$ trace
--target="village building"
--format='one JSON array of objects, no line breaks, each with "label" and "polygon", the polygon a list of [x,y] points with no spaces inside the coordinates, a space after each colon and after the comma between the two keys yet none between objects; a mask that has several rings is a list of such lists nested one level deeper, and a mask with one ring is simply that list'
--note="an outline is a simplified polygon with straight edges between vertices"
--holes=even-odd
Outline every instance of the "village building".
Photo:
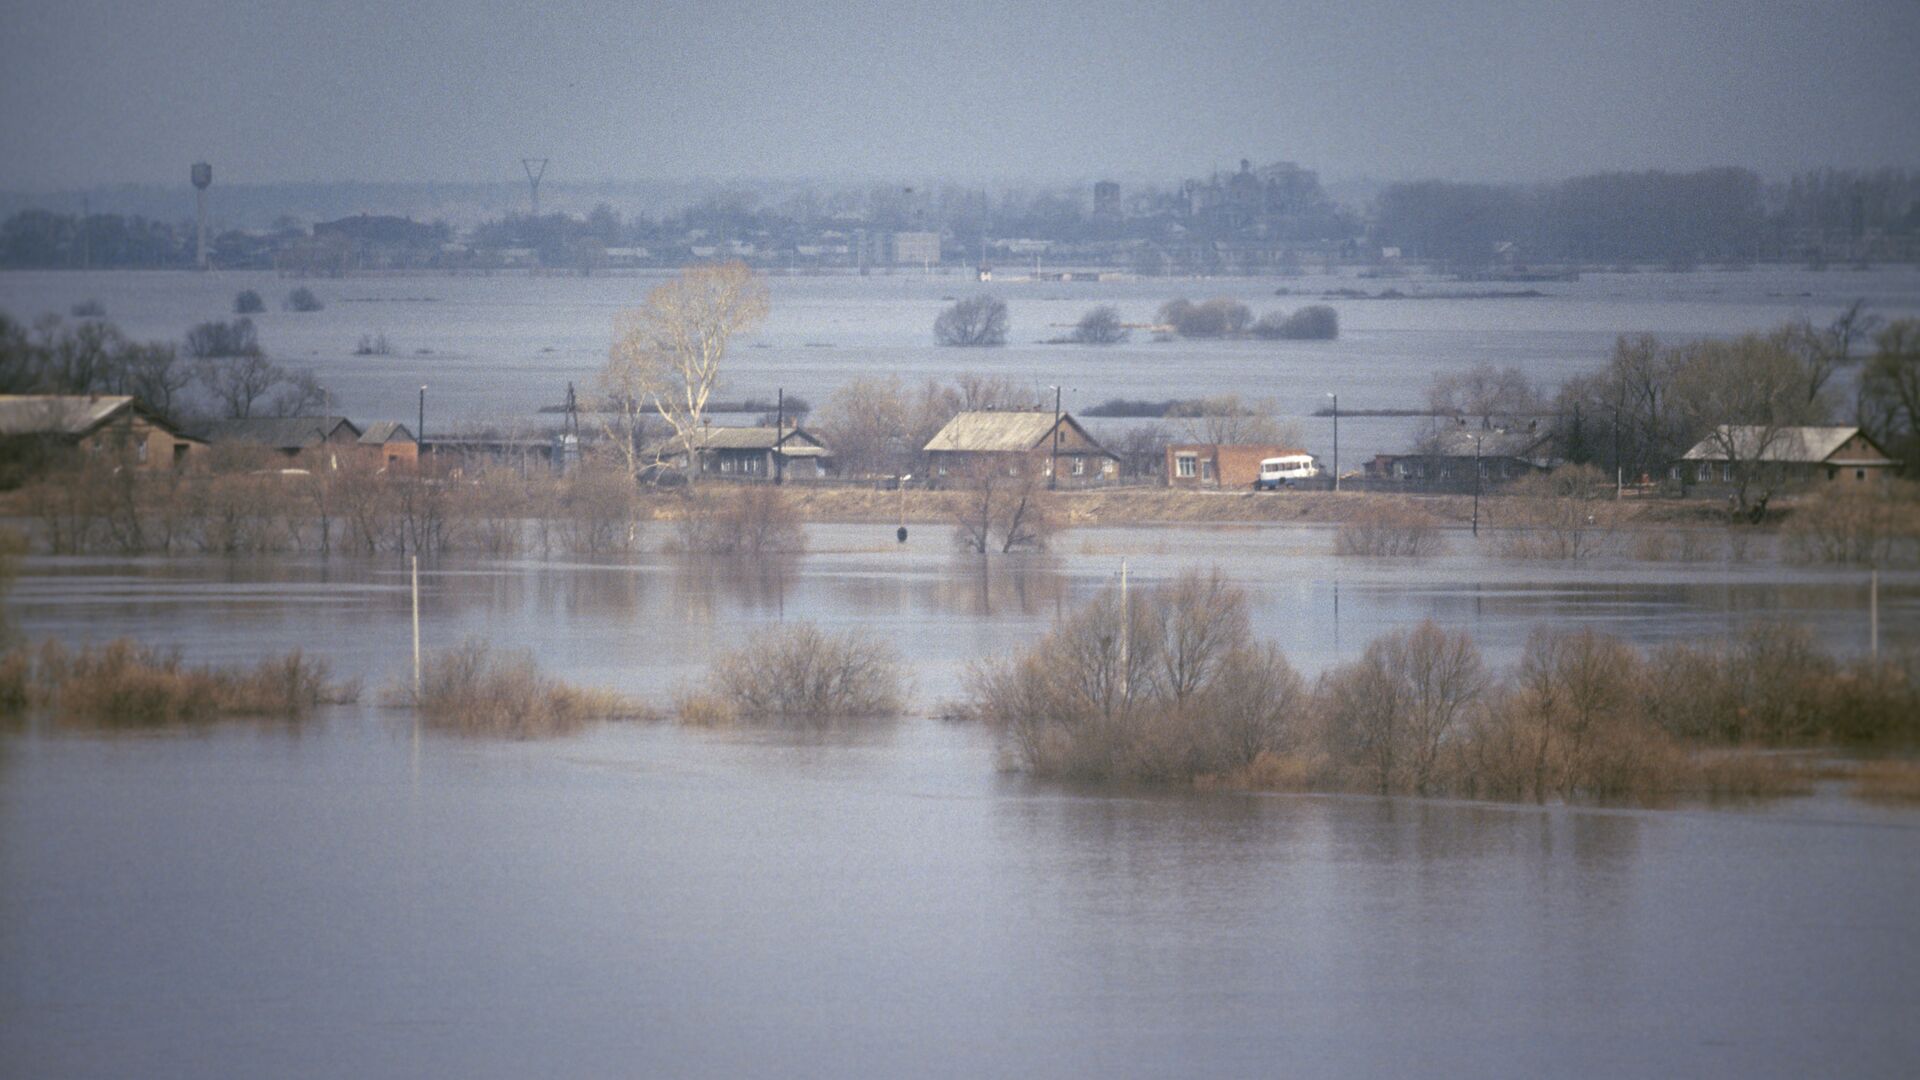
[{"label": "village building", "polygon": [[963,411],[950,420],[924,447],[933,484],[944,484],[986,467],[1013,476],[1031,475],[1054,479],[1055,486],[1088,486],[1114,482],[1118,476],[1119,457],[1101,446],[1070,414],[1039,410]]},{"label": "village building", "polygon": [[1902,463],[1888,455],[1858,426],[1808,426],[1775,428],[1722,424],[1670,466],[1669,477],[1687,487],[1730,488],[1740,483],[1742,469],[1750,470],[1746,480],[1785,487],[1848,487],[1878,485],[1896,473]]},{"label": "village building", "polygon": [[1166,450],[1166,479],[1169,486],[1179,488],[1224,489],[1252,489],[1259,478],[1261,461],[1272,458],[1308,456],[1306,451],[1273,444],[1205,444],[1170,444]]},{"label": "village building", "polygon": [[1426,438],[1416,450],[1407,454],[1380,454],[1364,466],[1369,481],[1420,488],[1467,490],[1479,485],[1495,485],[1550,470],[1557,465],[1552,436],[1532,426],[1516,431],[1499,428],[1461,426],[1447,427]]},{"label": "village building", "polygon": [[[832,454],[820,438],[794,423],[780,430],[772,426],[737,427],[708,425],[693,435],[692,471],[700,476],[764,480],[813,481],[827,478],[832,472]],[[662,462],[684,470],[690,467],[687,447],[675,438],[655,446],[654,453]]]},{"label": "village building", "polygon": [[213,447],[255,448],[267,451],[306,467],[338,468],[345,461],[351,461],[359,453],[362,430],[343,416],[318,416],[314,417],[262,417],[234,418],[203,421],[194,426],[193,433]]},{"label": "village building", "polygon": [[185,433],[130,395],[0,395],[0,460],[11,462],[38,462],[50,451],[71,448],[87,456],[118,455],[141,468],[165,468],[185,464],[194,452],[206,449],[203,441]]},{"label": "village building", "polygon": [[391,421],[378,421],[368,425],[357,441],[358,445],[371,455],[381,468],[393,469],[397,468],[410,469],[417,467],[419,459],[419,442],[404,424]]}]

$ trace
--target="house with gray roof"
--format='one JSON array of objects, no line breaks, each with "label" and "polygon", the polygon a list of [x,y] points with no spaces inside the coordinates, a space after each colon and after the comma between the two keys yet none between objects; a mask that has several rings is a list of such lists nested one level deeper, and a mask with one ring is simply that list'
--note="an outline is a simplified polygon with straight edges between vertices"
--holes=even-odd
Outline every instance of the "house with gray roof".
[{"label": "house with gray roof", "polygon": [[340,452],[356,452],[363,431],[346,418],[339,416],[311,417],[254,417],[203,421],[193,426],[192,433],[214,447],[250,447],[271,451],[289,459],[295,459],[325,447],[332,447],[334,456],[328,463],[337,466]]},{"label": "house with gray roof", "polygon": [[155,468],[184,464],[195,450],[204,449],[205,443],[189,435],[130,395],[0,395],[0,464],[11,466],[6,472],[30,471],[45,466],[49,453],[76,449],[85,455],[120,454],[138,467]]},{"label": "house with gray roof", "polygon": [[1861,428],[1849,425],[1772,427],[1753,425],[1719,425],[1670,466],[1670,477],[1689,487],[1732,487],[1740,484],[1742,469],[1751,473],[1747,482],[1758,480],[1768,486],[1852,486],[1878,484],[1896,473],[1902,463],[1892,458]]},{"label": "house with gray roof", "polygon": [[1119,457],[1101,446],[1069,413],[1046,410],[982,410],[961,412],[940,429],[924,447],[933,485],[948,485],[980,469],[1004,470],[1010,476],[1030,475],[1050,478],[1056,486],[1088,486],[1114,482],[1118,476]]},{"label": "house with gray roof", "polygon": [[685,469],[691,456],[697,474],[742,479],[775,479],[806,481],[822,479],[832,474],[832,453],[818,436],[793,423],[782,429],[771,426],[734,427],[707,424],[691,437],[693,454],[689,455],[687,445],[677,438],[661,441],[651,451],[662,462]]},{"label": "house with gray roof", "polygon": [[1369,480],[1429,489],[1470,490],[1477,485],[1496,485],[1549,470],[1560,464],[1551,434],[1540,431],[1537,423],[1518,430],[1457,424],[1443,427],[1422,438],[1412,453],[1378,455],[1364,467]]}]

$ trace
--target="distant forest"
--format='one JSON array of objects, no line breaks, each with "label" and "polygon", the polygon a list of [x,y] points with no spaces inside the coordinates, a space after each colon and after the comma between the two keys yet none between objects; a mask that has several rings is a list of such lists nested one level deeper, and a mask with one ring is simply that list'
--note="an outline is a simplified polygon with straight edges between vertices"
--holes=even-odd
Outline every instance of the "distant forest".
[{"label": "distant forest", "polygon": [[[1496,266],[1692,265],[1783,261],[1920,262],[1920,171],[1823,170],[1771,185],[1744,168],[1595,174],[1537,186],[1421,181],[1386,185],[1362,207],[1335,202],[1312,171],[1285,162],[1256,168],[1244,161],[1238,170],[1176,184],[989,191],[958,186],[708,191],[669,210],[625,215],[608,201],[585,213],[499,213],[460,230],[442,220],[363,214],[323,222],[282,214],[270,227],[219,230],[210,238],[216,266],[274,268],[298,274],[338,274],[380,269],[479,269],[526,266],[590,272],[619,267],[671,267],[718,257],[789,269],[970,264],[979,258],[1124,267],[1139,273],[1292,272],[1306,261],[1366,264],[1403,259],[1457,271]],[[191,220],[22,208],[0,223],[0,268],[159,268],[191,266],[195,247]]]}]

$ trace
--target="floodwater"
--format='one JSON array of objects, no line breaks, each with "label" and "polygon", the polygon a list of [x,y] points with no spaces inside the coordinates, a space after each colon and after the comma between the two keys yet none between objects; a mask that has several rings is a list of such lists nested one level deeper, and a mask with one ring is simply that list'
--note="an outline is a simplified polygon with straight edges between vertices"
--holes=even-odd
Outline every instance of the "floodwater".
[{"label": "floodwater", "polygon": [[[728,359],[723,396],[770,398],[779,387],[820,407],[836,387],[857,376],[898,374],[910,380],[972,372],[1007,376],[1037,389],[1059,384],[1065,406],[1076,413],[1113,397],[1157,399],[1226,394],[1273,400],[1281,414],[1299,421],[1308,450],[1332,458],[1332,424],[1311,415],[1337,393],[1345,410],[1420,408],[1431,375],[1484,363],[1519,367],[1548,388],[1603,363],[1618,335],[1645,332],[1674,340],[1762,331],[1799,316],[1824,323],[1857,299],[1885,318],[1920,315],[1920,267],[1815,272],[1779,267],[1688,273],[1587,273],[1580,281],[1517,285],[1319,275],[1295,278],[1149,279],[1076,283],[1001,281],[980,285],[959,274],[770,278],[771,312],[764,325],[737,342]],[[476,423],[545,421],[535,411],[562,403],[569,380],[586,390],[607,356],[615,313],[640,301],[657,276],[413,276],[310,280],[281,279],[268,272],[110,272],[0,272],[0,309],[24,320],[97,298],[117,325],[136,338],[177,340],[196,322],[230,317],[233,298],[242,288],[259,290],[271,309],[255,317],[262,343],[280,364],[315,367],[340,412],[360,420],[415,420],[420,386],[427,383],[427,428],[438,434]],[[1043,345],[1095,304],[1114,303],[1128,322],[1150,322],[1160,303],[1178,297],[1238,297],[1258,312],[1328,302],[1340,313],[1341,337],[1333,342],[1154,342],[1143,336],[1109,349]],[[1009,346],[992,349],[937,348],[930,327],[947,302],[987,290],[1010,304]],[[1341,457],[1350,466],[1378,453],[1402,451],[1419,423],[1405,418],[1349,417],[1340,424]],[[1538,299],[1321,299],[1336,289],[1421,293],[1538,290]],[[279,300],[299,284],[313,289],[327,306],[315,314],[279,311]],[[354,356],[360,338],[386,336],[392,355]],[[1096,432],[1129,425],[1121,421],[1095,425]]]},{"label": "floodwater", "polygon": [[[423,567],[423,634],[431,648],[473,634],[531,649],[558,675],[645,695],[663,694],[754,627],[785,618],[867,629],[898,647],[918,675],[916,716],[811,735],[621,723],[542,743],[479,741],[419,733],[403,713],[351,706],[300,725],[236,722],[152,735],[91,735],[35,723],[0,734],[0,1069],[22,1076],[1059,1075],[1907,1076],[1919,1065],[1920,814],[1857,804],[1834,792],[1752,808],[1616,811],[1347,797],[1082,791],[1003,772],[987,732],[923,715],[956,690],[967,662],[1016,648],[1115,575],[1121,556],[1142,585],[1209,563],[1253,589],[1257,623],[1309,671],[1355,655],[1375,633],[1426,616],[1471,630],[1495,663],[1509,663],[1534,625],[1596,625],[1644,642],[1730,633],[1758,617],[1803,619],[1847,652],[1866,647],[1865,584],[1858,575],[1752,563],[1500,563],[1453,536],[1454,554],[1416,564],[1332,559],[1324,529],[1077,529],[1046,558],[956,558],[939,529],[919,528],[903,549],[878,525],[812,528],[811,554],[760,571],[649,554],[602,564],[445,560]],[[26,635],[171,643],[193,660],[246,660],[301,644],[376,685],[403,673],[411,630],[405,569],[391,560],[34,559],[7,606]],[[1920,574],[1882,577],[1882,644],[1920,645]]]}]

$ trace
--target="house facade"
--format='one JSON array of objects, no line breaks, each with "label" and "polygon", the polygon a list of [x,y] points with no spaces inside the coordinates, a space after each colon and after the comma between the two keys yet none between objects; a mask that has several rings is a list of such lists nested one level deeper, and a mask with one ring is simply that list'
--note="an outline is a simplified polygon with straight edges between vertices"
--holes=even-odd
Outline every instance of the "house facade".
[{"label": "house facade", "polygon": [[124,458],[137,467],[152,469],[181,466],[207,447],[203,441],[185,433],[129,395],[0,395],[0,458],[15,460],[43,456],[47,451],[70,448],[88,456],[111,455]]},{"label": "house facade", "polygon": [[1470,490],[1477,486],[1493,486],[1552,469],[1557,464],[1551,436],[1535,430],[1513,430],[1456,426],[1435,432],[1411,453],[1378,455],[1364,466],[1367,478],[1375,483],[1433,490]]},{"label": "house facade", "polygon": [[1166,450],[1166,481],[1170,487],[1208,489],[1251,489],[1258,478],[1261,461],[1272,458],[1307,454],[1304,450],[1272,444],[1172,444]]},{"label": "house facade", "polygon": [[1057,487],[1098,486],[1116,481],[1119,473],[1119,457],[1101,446],[1070,414],[1035,410],[984,410],[958,413],[924,446],[932,485],[950,485],[979,470],[990,469],[1011,476],[1034,476],[1052,479]]},{"label": "house facade", "polygon": [[419,461],[419,445],[417,439],[404,424],[391,421],[379,421],[368,425],[357,440],[357,446],[381,468],[392,469],[416,469]]},{"label": "house facade", "polygon": [[[793,423],[782,429],[769,426],[741,427],[706,426],[689,440],[692,444],[691,468],[697,475],[750,480],[817,481],[832,475],[832,453],[818,436]],[[684,469],[689,467],[690,454],[679,440],[670,440],[654,449],[660,460]]]},{"label": "house facade", "polygon": [[1864,487],[1881,485],[1902,466],[1857,426],[1811,426],[1772,428],[1722,424],[1670,465],[1669,478],[1690,489],[1717,492],[1756,482],[1769,488]]},{"label": "house facade", "polygon": [[317,468],[334,468],[362,453],[360,442],[363,431],[344,416],[316,416],[312,417],[258,417],[205,421],[195,426],[194,433],[213,447],[251,448],[270,452],[291,464]]}]

